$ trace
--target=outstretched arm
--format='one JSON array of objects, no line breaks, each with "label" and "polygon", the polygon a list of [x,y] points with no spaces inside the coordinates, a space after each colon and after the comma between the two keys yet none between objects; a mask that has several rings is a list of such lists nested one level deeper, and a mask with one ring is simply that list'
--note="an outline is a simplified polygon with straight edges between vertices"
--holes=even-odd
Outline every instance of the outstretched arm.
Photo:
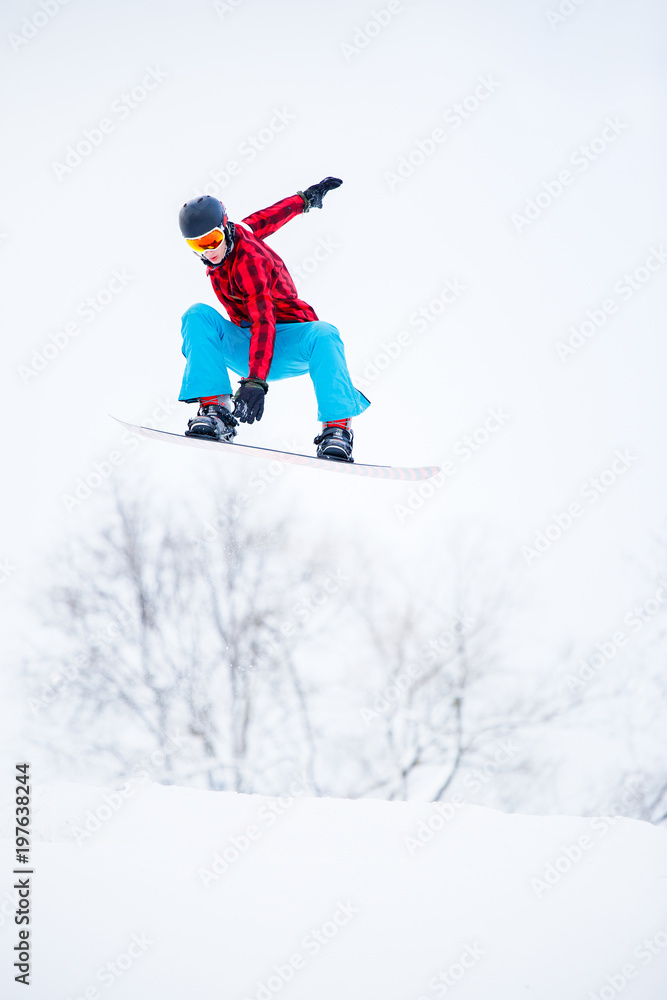
[{"label": "outstretched arm", "polygon": [[242,219],[242,223],[250,227],[256,237],[263,240],[297,215],[302,214],[306,208],[302,195],[296,194],[280,201],[269,207]]},{"label": "outstretched arm", "polygon": [[342,184],[342,180],[332,177],[327,177],[322,181],[294,195],[284,199],[265,209],[255,213],[241,220],[243,224],[249,227],[258,238],[264,239],[270,235],[295,216],[309,211],[313,207],[322,208],[322,199],[328,191],[337,188]]}]

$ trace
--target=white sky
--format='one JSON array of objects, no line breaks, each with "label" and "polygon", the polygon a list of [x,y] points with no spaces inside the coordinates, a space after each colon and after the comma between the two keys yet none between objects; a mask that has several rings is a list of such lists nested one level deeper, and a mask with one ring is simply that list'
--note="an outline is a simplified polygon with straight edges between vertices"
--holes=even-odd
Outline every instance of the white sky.
[{"label": "white sky", "polygon": [[[667,259],[626,302],[614,285],[667,243],[664,185],[665,6],[656,0],[588,0],[555,27],[546,18],[558,3],[527,0],[394,1],[391,21],[358,53],[343,52],[382,5],[346,0],[333,4],[239,0],[234,4],[164,0],[69,1],[23,45],[14,37],[46,19],[37,3],[6,0],[0,12],[4,142],[0,253],[5,288],[0,306],[6,354],[0,384],[5,416],[3,513],[0,558],[16,567],[0,591],[10,614],[33,586],[43,559],[83,513],[65,511],[61,496],[118,449],[126,472],[179,503],[209,478],[208,455],[147,443],[133,456],[109,415],[146,423],[159,400],[176,400],[182,376],[179,316],[193,301],[215,302],[201,266],[180,241],[178,206],[235,158],[241,172],[219,193],[236,219],[333,173],[345,180],[318,211],[293,221],[270,242],[295,270],[323,239],[338,246],[298,288],[320,317],[339,325],[356,378],[390,340],[412,328],[413,341],[365,391],[374,405],[355,424],[357,460],[401,464],[443,463],[463,436],[482,424],[492,406],[510,414],[505,426],[419,512],[401,524],[393,507],[408,500],[409,487],[291,469],[280,477],[280,495],[308,509],[311,533],[358,531],[398,555],[409,573],[428,547],[434,572],[450,558],[444,538],[466,528],[483,533],[498,552],[498,576],[514,571],[531,597],[530,621],[518,659],[572,637],[586,643],[608,636],[633,604],[652,595],[654,535],[664,527],[664,312]],[[242,431],[248,443],[308,447],[317,428],[311,383],[303,379],[273,385],[262,424]],[[579,499],[583,516],[530,568],[519,552],[550,519]],[[618,311],[564,364],[554,346],[611,297]],[[609,466],[617,449],[628,449],[637,459],[597,504],[581,501],[583,484]],[[510,219],[566,168],[573,181],[522,233]],[[81,332],[26,385],[18,368],[74,320]],[[426,161],[392,191],[386,176],[437,127],[447,136]],[[409,316],[439,295],[449,279],[466,289],[423,333],[409,326]],[[53,167],[104,118],[114,126],[90,155],[59,180]],[[115,270],[132,278],[91,323],[76,312],[80,304],[105,290]],[[619,133],[584,171],[569,160],[578,148],[602,135],[607,118],[620,122]],[[447,111],[473,94],[481,77],[497,88],[457,129]],[[250,161],[244,141],[268,127],[277,109],[293,119]],[[118,104],[151,70],[160,83],[128,114]],[[181,403],[161,426],[181,431],[190,412]],[[240,457],[224,473],[245,482],[253,467]],[[87,500],[88,517],[100,500]]]}]

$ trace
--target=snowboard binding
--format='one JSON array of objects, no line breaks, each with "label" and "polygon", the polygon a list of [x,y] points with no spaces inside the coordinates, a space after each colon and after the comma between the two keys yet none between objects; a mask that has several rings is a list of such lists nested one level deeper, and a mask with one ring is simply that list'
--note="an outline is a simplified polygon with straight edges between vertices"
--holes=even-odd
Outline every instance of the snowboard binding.
[{"label": "snowboard binding", "polygon": [[314,443],[318,445],[317,452],[317,458],[329,459],[338,461],[353,462],[352,452],[353,442],[353,430],[336,426],[324,427],[321,433],[314,438]]},{"label": "snowboard binding", "polygon": [[237,432],[238,421],[226,407],[218,404],[200,405],[197,416],[189,420],[185,435],[191,437],[205,437],[228,443],[231,443]]}]

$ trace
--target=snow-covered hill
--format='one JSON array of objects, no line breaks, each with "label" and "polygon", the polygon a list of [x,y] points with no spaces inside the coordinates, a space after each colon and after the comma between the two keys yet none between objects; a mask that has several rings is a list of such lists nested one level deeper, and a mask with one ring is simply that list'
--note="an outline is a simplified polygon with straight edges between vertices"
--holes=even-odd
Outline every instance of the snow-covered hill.
[{"label": "snow-covered hill", "polygon": [[[431,1000],[445,996],[463,1000],[611,1000],[619,994],[631,1000],[663,1000],[667,995],[667,837],[662,830],[628,819],[514,816],[457,802],[440,805],[311,798],[306,778],[296,778],[284,799],[148,785],[109,790],[66,785],[41,789],[35,799],[32,900],[32,1000],[256,1000]],[[27,996],[8,968],[17,936],[12,891],[13,833],[6,813],[3,824],[0,878],[0,944],[4,997]]]}]

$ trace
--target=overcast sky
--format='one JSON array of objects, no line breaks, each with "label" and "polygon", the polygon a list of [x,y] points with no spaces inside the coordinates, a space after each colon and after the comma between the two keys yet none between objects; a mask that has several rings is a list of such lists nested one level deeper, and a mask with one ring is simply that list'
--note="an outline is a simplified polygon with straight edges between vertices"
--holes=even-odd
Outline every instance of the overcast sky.
[{"label": "overcast sky", "polygon": [[[182,374],[179,315],[195,301],[216,303],[201,265],[182,242],[176,222],[179,206],[200,190],[221,197],[235,220],[332,174],[345,181],[318,210],[294,220],[270,240],[293,272],[300,294],[342,331],[353,376],[373,405],[354,425],[357,461],[444,465],[452,472],[420,508],[411,487],[292,468],[282,475],[275,495],[308,510],[312,538],[345,524],[398,555],[410,572],[433,538],[430,573],[448,561],[447,533],[477,531],[497,554],[497,574],[512,571],[532,600],[523,656],[571,637],[589,644],[610,634],[633,605],[652,596],[658,579],[654,538],[664,527],[666,213],[664,191],[665,9],[657,0],[505,0],[402,0],[325,4],[260,0],[114,0],[109,2],[8,0],[2,5],[3,193],[0,221],[5,358],[0,383],[5,418],[1,588],[4,609],[21,623],[17,607],[33,587],[46,554],[85,517],[93,519],[107,482],[79,506],[65,504],[79,481],[108,468],[111,452],[124,470],[177,504],[209,481],[209,455],[146,442],[135,452],[109,414],[182,432],[192,411],[176,402]],[[304,378],[272,386],[262,423],[240,433],[247,442],[310,450],[318,428],[311,382]],[[248,459],[220,457],[221,471],[242,484],[253,472]],[[561,521],[542,555],[527,552],[556,516]],[[10,650],[21,633],[8,631]]]}]

